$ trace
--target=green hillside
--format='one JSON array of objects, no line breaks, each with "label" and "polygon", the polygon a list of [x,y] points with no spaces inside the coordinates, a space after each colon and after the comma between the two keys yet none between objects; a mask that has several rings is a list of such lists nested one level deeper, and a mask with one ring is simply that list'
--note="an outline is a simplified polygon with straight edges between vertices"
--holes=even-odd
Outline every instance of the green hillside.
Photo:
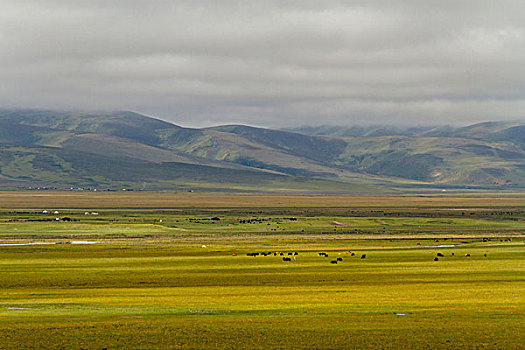
[{"label": "green hillside", "polygon": [[255,171],[213,167],[173,162],[152,163],[128,158],[115,158],[57,148],[8,146],[0,146],[0,183],[5,187],[37,187],[119,189],[123,188],[152,190],[169,189],[243,190],[252,191],[306,191],[375,193],[382,190],[374,187],[314,179],[300,178]]},{"label": "green hillside", "polygon": [[0,168],[2,184],[29,183],[57,186],[64,184],[79,186],[118,186],[168,188],[190,186],[230,188],[308,188],[363,192],[377,192],[377,186],[398,187],[517,189],[525,189],[525,124],[496,122],[478,124],[462,128],[440,127],[404,128],[396,127],[364,127],[338,128],[325,126],[295,129],[299,132],[232,125],[201,129],[185,128],[136,113],[119,111],[103,113],[61,112],[34,110],[0,110],[0,143],[2,147]]},{"label": "green hillside", "polygon": [[307,134],[328,136],[341,135],[354,135],[350,137],[342,137],[347,143],[347,150],[339,157],[337,165],[349,168],[354,171],[377,175],[400,177],[407,180],[414,180],[413,185],[465,187],[525,188],[525,123],[513,122],[487,122],[460,128],[446,127],[409,128],[405,129],[373,126],[369,127],[332,127],[324,126],[293,129]]},{"label": "green hillside", "polygon": [[244,165],[224,159],[224,152],[232,154],[234,148],[237,154],[245,148],[251,149],[259,147],[260,154],[266,153],[279,159],[279,154],[264,146],[248,145],[249,141],[226,133],[188,129],[133,113],[119,112],[108,114],[89,114],[45,111],[0,111],[0,187],[19,187],[40,186],[64,188],[72,187],[117,188],[174,189],[240,190],[316,191],[373,193],[384,190],[375,187],[307,177],[299,177]]}]

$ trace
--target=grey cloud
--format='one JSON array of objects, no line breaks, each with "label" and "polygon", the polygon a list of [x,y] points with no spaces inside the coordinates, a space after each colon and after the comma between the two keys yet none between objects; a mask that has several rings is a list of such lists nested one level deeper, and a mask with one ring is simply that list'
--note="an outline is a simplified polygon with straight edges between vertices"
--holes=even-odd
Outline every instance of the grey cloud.
[{"label": "grey cloud", "polygon": [[525,110],[525,4],[519,1],[178,1],[55,1],[4,0],[0,13],[0,106],[99,109],[129,109],[155,115],[183,125],[196,126],[224,123],[245,123],[264,126],[283,126],[313,124],[387,123],[422,124],[465,123],[486,120],[523,119]]}]

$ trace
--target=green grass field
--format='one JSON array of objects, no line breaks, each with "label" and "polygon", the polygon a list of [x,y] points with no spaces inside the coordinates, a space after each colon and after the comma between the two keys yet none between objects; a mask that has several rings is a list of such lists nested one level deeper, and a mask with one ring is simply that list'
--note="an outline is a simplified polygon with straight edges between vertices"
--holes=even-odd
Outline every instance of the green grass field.
[{"label": "green grass field", "polygon": [[[522,197],[494,199],[492,208],[487,201],[455,197],[447,201],[421,203],[419,197],[382,198],[347,197],[347,206],[339,205],[340,198],[323,197],[323,206],[308,205],[310,198],[278,196],[259,197],[260,206],[251,205],[258,197],[238,197],[238,202],[224,194],[209,197],[209,204],[225,201],[225,206],[175,202],[173,197],[161,204],[138,206],[132,201],[106,199],[105,206],[95,207],[87,194],[85,204],[56,192],[48,206],[62,199],[59,214],[42,214],[45,201],[30,206],[4,201],[0,213],[0,348],[13,349],[35,348],[40,349],[232,349],[339,349],[359,348],[382,349],[522,349],[525,341],[525,210]],[[246,256],[254,252],[273,252],[268,256]],[[84,215],[85,211],[96,211],[100,215]],[[381,201],[383,205],[364,205]],[[55,221],[67,217],[74,221]],[[338,258],[343,259],[336,264],[330,262]]]}]

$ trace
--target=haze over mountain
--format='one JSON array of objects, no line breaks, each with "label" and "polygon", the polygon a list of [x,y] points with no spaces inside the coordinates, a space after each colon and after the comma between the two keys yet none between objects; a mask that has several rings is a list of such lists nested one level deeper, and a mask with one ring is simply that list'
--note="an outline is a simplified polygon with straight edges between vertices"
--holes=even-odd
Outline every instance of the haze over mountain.
[{"label": "haze over mountain", "polygon": [[199,129],[186,128],[132,112],[88,113],[41,110],[5,110],[0,110],[0,187],[50,186],[54,187],[141,188],[150,189],[201,188],[231,190],[289,190],[363,192],[384,191],[388,188],[460,188],[525,189],[525,123],[509,122],[483,123],[461,128],[424,128],[356,127],[350,128],[314,127],[289,130],[274,130],[238,125],[228,125]]}]

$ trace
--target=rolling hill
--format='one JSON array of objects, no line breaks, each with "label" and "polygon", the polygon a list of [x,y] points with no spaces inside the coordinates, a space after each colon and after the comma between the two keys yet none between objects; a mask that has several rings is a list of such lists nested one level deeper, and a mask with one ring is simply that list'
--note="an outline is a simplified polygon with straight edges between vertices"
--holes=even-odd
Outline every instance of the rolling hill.
[{"label": "rolling hill", "polygon": [[143,188],[151,189],[203,188],[225,190],[297,190],[349,192],[375,192],[390,188],[450,188],[525,189],[525,123],[482,123],[463,128],[442,127],[434,128],[356,127],[313,127],[290,130],[275,130],[238,125],[229,125],[200,129],[186,128],[136,113],[124,111],[98,113],[0,109],[0,187],[50,186],[57,187]]}]

